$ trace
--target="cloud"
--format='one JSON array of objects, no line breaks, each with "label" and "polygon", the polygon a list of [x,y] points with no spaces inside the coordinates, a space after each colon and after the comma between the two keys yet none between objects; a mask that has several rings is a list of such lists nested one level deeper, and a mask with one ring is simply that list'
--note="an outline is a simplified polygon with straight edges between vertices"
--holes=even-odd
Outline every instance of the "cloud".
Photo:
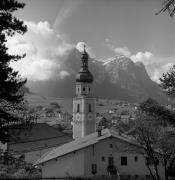
[{"label": "cloud", "polygon": [[168,64],[164,64],[158,68],[154,68],[154,69],[151,74],[151,78],[152,80],[158,82],[156,83],[160,83],[160,79],[159,81],[160,77],[162,77],[163,73],[165,73],[169,71],[170,67],[174,66],[173,65],[173,63],[166,63]]},{"label": "cloud", "polygon": [[130,57],[131,53],[127,47],[124,47],[120,48],[116,48],[115,47],[114,52],[120,55],[123,55],[127,57]]},{"label": "cloud", "polygon": [[92,50],[85,42],[81,41],[82,42],[78,42],[76,46],[76,48],[79,52],[83,52],[84,50],[84,44],[85,46],[86,52],[88,53],[91,58],[95,58],[96,57],[94,53],[93,54]]},{"label": "cloud", "polygon": [[78,42],[76,46],[76,48],[79,52],[83,52],[84,50],[84,45],[87,51],[87,44],[84,42]]},{"label": "cloud", "polygon": [[161,75],[169,70],[169,69],[173,64],[172,58],[168,58],[157,56],[159,55],[154,55],[153,53],[149,52],[145,51],[147,52],[139,52],[134,55],[131,55],[130,59],[134,61],[132,62],[142,62],[144,64],[149,75],[152,80],[158,83],[160,82],[159,79],[159,78],[163,76]]},{"label": "cloud", "polygon": [[16,35],[10,38],[8,38],[7,45],[9,48],[9,54],[21,54],[26,53],[26,57],[18,62],[13,62],[11,65],[14,69],[19,71],[22,76],[26,77],[30,80],[39,80],[62,79],[70,74],[64,69],[62,65],[68,53],[73,47],[73,45],[66,43],[64,39],[60,34],[56,34],[50,26],[48,22],[39,22],[37,23],[29,21],[25,21],[26,25],[28,26],[28,30],[26,34],[22,36],[20,35]]},{"label": "cloud", "polygon": [[59,76],[60,74],[61,79],[63,79],[68,76],[69,76],[69,73],[66,71],[60,71]]},{"label": "cloud", "polygon": [[125,57],[130,57],[131,53],[129,49],[127,48],[129,47],[124,46],[126,47],[116,47],[112,41],[110,39],[106,38],[105,41],[108,48],[112,50],[115,54],[122,55],[127,56]]},{"label": "cloud", "polygon": [[134,55],[131,55],[130,57],[133,61],[134,62],[139,62],[137,61],[144,63],[144,65],[147,65],[153,62],[151,62],[153,54],[150,52],[138,52]]},{"label": "cloud", "polygon": [[81,2],[81,0],[75,0],[73,1],[63,1],[63,4],[59,11],[57,15],[57,17],[53,25],[53,29],[57,29],[58,30],[62,22],[64,22],[67,18],[71,16],[71,15]]}]

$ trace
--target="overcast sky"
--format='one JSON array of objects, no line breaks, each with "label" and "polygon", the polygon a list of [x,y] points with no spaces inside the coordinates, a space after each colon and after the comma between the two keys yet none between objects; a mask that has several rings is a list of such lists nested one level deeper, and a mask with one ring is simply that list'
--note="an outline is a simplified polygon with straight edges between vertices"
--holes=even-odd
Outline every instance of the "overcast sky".
[{"label": "overcast sky", "polygon": [[[118,54],[122,54],[131,58],[134,62],[139,61],[144,63],[149,74],[153,80],[157,81],[163,72],[167,71],[169,66],[171,66],[175,59],[175,18],[170,18],[168,14],[166,13],[156,16],[155,13],[159,11],[161,7],[161,0],[26,0],[26,5],[24,9],[17,12],[16,15],[25,21],[28,26],[28,31],[24,37],[16,36],[7,42],[11,52],[27,52],[27,56],[25,62],[21,62],[14,65],[16,69],[20,70],[21,74],[32,80],[45,80],[53,77],[53,72],[59,72],[58,76],[63,77],[69,74],[61,70],[61,62],[68,50],[77,45],[77,43],[85,40],[88,45],[90,54],[97,59],[101,59],[105,60]],[[41,73],[38,75],[39,69]]]}]

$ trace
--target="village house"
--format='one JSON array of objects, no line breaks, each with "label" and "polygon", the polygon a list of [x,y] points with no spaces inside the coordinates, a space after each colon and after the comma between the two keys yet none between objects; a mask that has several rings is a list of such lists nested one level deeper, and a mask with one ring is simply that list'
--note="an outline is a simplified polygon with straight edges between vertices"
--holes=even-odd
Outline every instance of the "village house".
[{"label": "village house", "polygon": [[120,118],[121,121],[125,123],[129,123],[128,122],[130,119],[131,115],[121,115]]},{"label": "village house", "polygon": [[[73,177],[79,176],[86,177],[93,177],[94,175],[99,177],[114,176],[126,177],[135,178],[141,177],[145,179],[149,177],[149,171],[147,167],[147,157],[144,155],[142,147],[135,142],[124,135],[118,134],[118,133],[108,129],[105,129],[100,132],[96,132],[84,137],[65,144],[59,147],[54,149],[50,152],[44,156],[33,165],[40,165],[42,172],[42,177],[64,177],[68,176]],[[159,172],[163,178],[163,168],[159,162]]]},{"label": "village house", "polygon": [[[73,138],[74,140],[63,145],[55,148],[41,157],[39,160],[34,163],[34,166],[39,166],[42,170],[42,177],[91,177],[96,176],[100,177],[109,176],[114,176],[133,177],[135,180],[139,177],[146,178],[150,177],[148,168],[147,167],[147,163],[149,163],[148,157],[146,157],[143,151],[143,148],[132,139],[126,136],[113,131],[108,129],[100,130],[96,130],[96,110],[95,99],[93,96],[93,88],[92,84],[93,80],[93,76],[88,69],[88,56],[84,46],[84,51],[81,58],[82,64],[81,68],[79,72],[76,76],[76,95],[73,101]],[[159,171],[162,178],[164,175],[163,167],[160,162],[158,167]]]}]

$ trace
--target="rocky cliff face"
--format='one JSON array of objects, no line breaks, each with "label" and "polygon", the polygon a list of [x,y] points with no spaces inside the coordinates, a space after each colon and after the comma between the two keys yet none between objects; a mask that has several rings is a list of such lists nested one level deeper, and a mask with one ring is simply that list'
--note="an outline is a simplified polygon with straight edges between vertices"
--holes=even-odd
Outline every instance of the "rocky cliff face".
[{"label": "rocky cliff face", "polygon": [[[146,71],[145,66],[141,63],[135,63],[130,59],[126,57],[122,56],[117,56],[103,61],[98,61],[93,59],[89,59],[89,68],[92,73],[94,77],[94,92],[96,97],[109,98],[114,98],[122,100],[133,101],[133,102],[137,101],[138,102],[150,97],[154,98],[162,102],[166,102],[167,99],[160,89],[156,83],[151,80]],[[75,49],[70,52],[67,58],[64,62],[63,68],[71,74],[67,77],[56,81],[32,82],[28,82],[28,86],[32,91],[47,95],[62,97],[74,97],[75,81],[75,74],[79,71],[81,63],[80,60],[80,53]]]}]

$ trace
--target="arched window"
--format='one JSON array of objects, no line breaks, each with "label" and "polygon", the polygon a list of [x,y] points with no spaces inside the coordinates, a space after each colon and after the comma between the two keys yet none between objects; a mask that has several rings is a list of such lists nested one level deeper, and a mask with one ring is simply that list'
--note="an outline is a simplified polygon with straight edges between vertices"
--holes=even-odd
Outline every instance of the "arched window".
[{"label": "arched window", "polygon": [[90,103],[89,106],[89,112],[92,112],[91,105]]},{"label": "arched window", "polygon": [[80,112],[80,104],[77,104],[77,112]]}]

